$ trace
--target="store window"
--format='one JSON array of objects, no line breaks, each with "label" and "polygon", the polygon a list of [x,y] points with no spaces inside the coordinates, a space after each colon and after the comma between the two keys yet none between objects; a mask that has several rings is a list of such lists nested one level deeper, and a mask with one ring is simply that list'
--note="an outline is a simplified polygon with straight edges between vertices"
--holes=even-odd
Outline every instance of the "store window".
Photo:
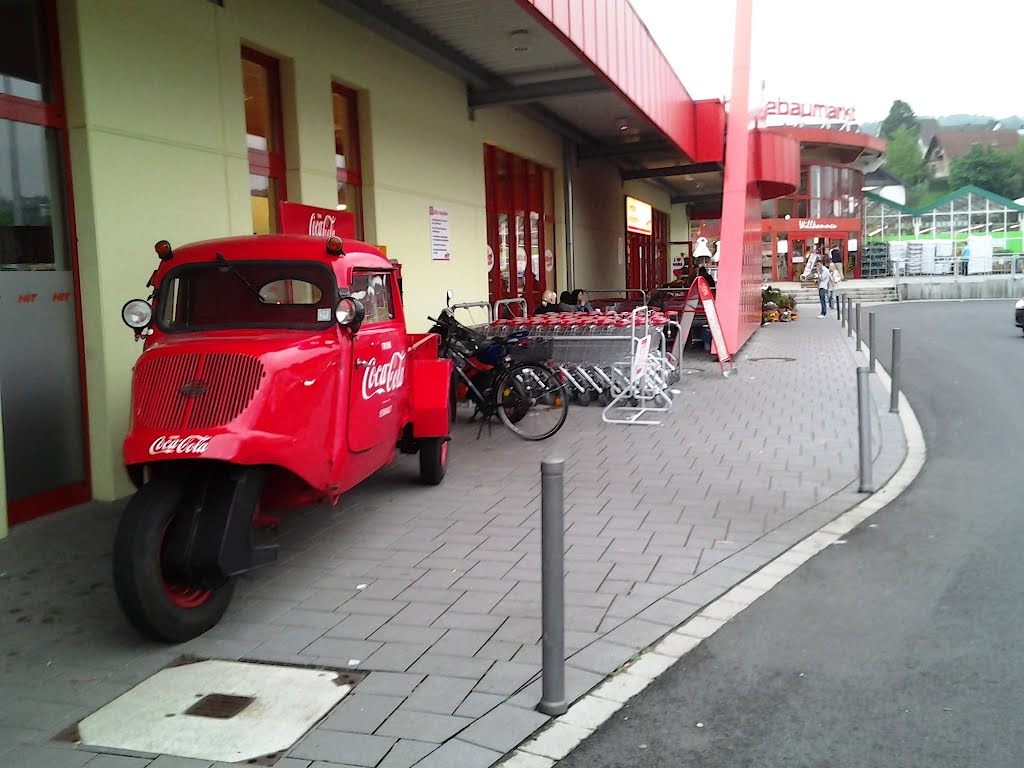
[{"label": "store window", "polygon": [[2,4],[0,31],[0,328],[18,330],[0,334],[0,384],[7,499],[10,522],[16,523],[89,499],[77,285],[75,271],[73,221],[68,196],[67,139],[60,84],[55,4],[41,0],[5,0]]},{"label": "store window", "polygon": [[356,238],[363,239],[362,205],[362,190],[358,125],[357,96],[355,92],[335,83],[332,87],[332,94],[337,192],[337,210],[352,213],[356,220]]},{"label": "store window", "polygon": [[242,47],[243,85],[250,180],[250,195],[254,235],[279,232],[278,203],[287,198],[286,192],[279,63],[276,59],[251,49]]},{"label": "store window", "polygon": [[544,291],[556,290],[554,233],[555,229],[553,173],[551,169],[493,146],[485,145],[484,149],[487,220],[487,264],[490,302],[511,298],[524,298],[531,309],[538,304]]}]

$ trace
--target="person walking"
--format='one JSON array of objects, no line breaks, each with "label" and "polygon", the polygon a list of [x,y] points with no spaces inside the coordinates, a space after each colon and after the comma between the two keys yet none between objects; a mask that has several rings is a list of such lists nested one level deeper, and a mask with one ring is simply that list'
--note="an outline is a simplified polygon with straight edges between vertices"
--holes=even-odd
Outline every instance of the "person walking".
[{"label": "person walking", "polygon": [[818,318],[823,318],[827,317],[828,309],[828,297],[829,289],[832,279],[832,274],[827,264],[821,262],[818,266],[818,289],[821,306],[821,313]]}]

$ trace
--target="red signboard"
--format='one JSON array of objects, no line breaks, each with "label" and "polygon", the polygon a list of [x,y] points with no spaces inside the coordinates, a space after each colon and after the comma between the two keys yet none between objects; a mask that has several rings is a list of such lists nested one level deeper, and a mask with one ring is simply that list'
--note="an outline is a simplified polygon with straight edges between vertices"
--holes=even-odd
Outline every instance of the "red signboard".
[{"label": "red signboard", "polygon": [[335,235],[345,238],[356,238],[355,215],[348,212],[309,206],[283,200],[279,207],[281,234],[297,234],[324,237]]},{"label": "red signboard", "polygon": [[824,218],[820,219],[808,218],[793,218],[787,219],[765,219],[763,223],[765,231],[798,232],[807,232],[819,235],[826,234],[830,232],[838,234],[842,233],[859,231],[861,227],[861,218]]}]

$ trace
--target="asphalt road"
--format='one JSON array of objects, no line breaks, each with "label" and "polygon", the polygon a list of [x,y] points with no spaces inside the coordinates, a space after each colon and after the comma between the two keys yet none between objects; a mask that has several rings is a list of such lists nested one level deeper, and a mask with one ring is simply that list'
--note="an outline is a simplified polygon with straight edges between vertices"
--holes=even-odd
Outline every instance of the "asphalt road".
[{"label": "asphalt road", "polygon": [[818,554],[663,675],[558,765],[562,768],[638,767],[807,768],[1020,768],[1024,763],[1024,522],[1020,443],[1024,436],[1024,338],[1013,322],[1013,301],[902,304],[875,308],[880,333],[879,358],[887,361],[889,328],[902,327],[903,384],[925,433],[928,457],[920,476],[903,495],[833,547]]}]

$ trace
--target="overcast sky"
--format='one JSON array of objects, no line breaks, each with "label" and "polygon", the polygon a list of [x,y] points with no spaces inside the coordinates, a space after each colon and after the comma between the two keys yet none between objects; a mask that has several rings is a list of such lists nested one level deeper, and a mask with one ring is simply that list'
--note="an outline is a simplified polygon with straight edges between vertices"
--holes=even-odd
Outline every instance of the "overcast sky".
[{"label": "overcast sky", "polygon": [[[965,0],[943,3],[919,3],[902,0],[754,0],[753,77],[759,92],[761,80],[766,81],[766,98],[856,107],[858,121],[882,120],[894,99],[905,99],[918,115],[934,116],[961,113],[986,114],[997,118],[1024,114],[1024,48],[1019,44],[1024,30],[1024,0]],[[724,97],[730,92],[735,0],[631,0],[693,98]],[[760,92],[752,94],[752,105],[760,101]]]}]

